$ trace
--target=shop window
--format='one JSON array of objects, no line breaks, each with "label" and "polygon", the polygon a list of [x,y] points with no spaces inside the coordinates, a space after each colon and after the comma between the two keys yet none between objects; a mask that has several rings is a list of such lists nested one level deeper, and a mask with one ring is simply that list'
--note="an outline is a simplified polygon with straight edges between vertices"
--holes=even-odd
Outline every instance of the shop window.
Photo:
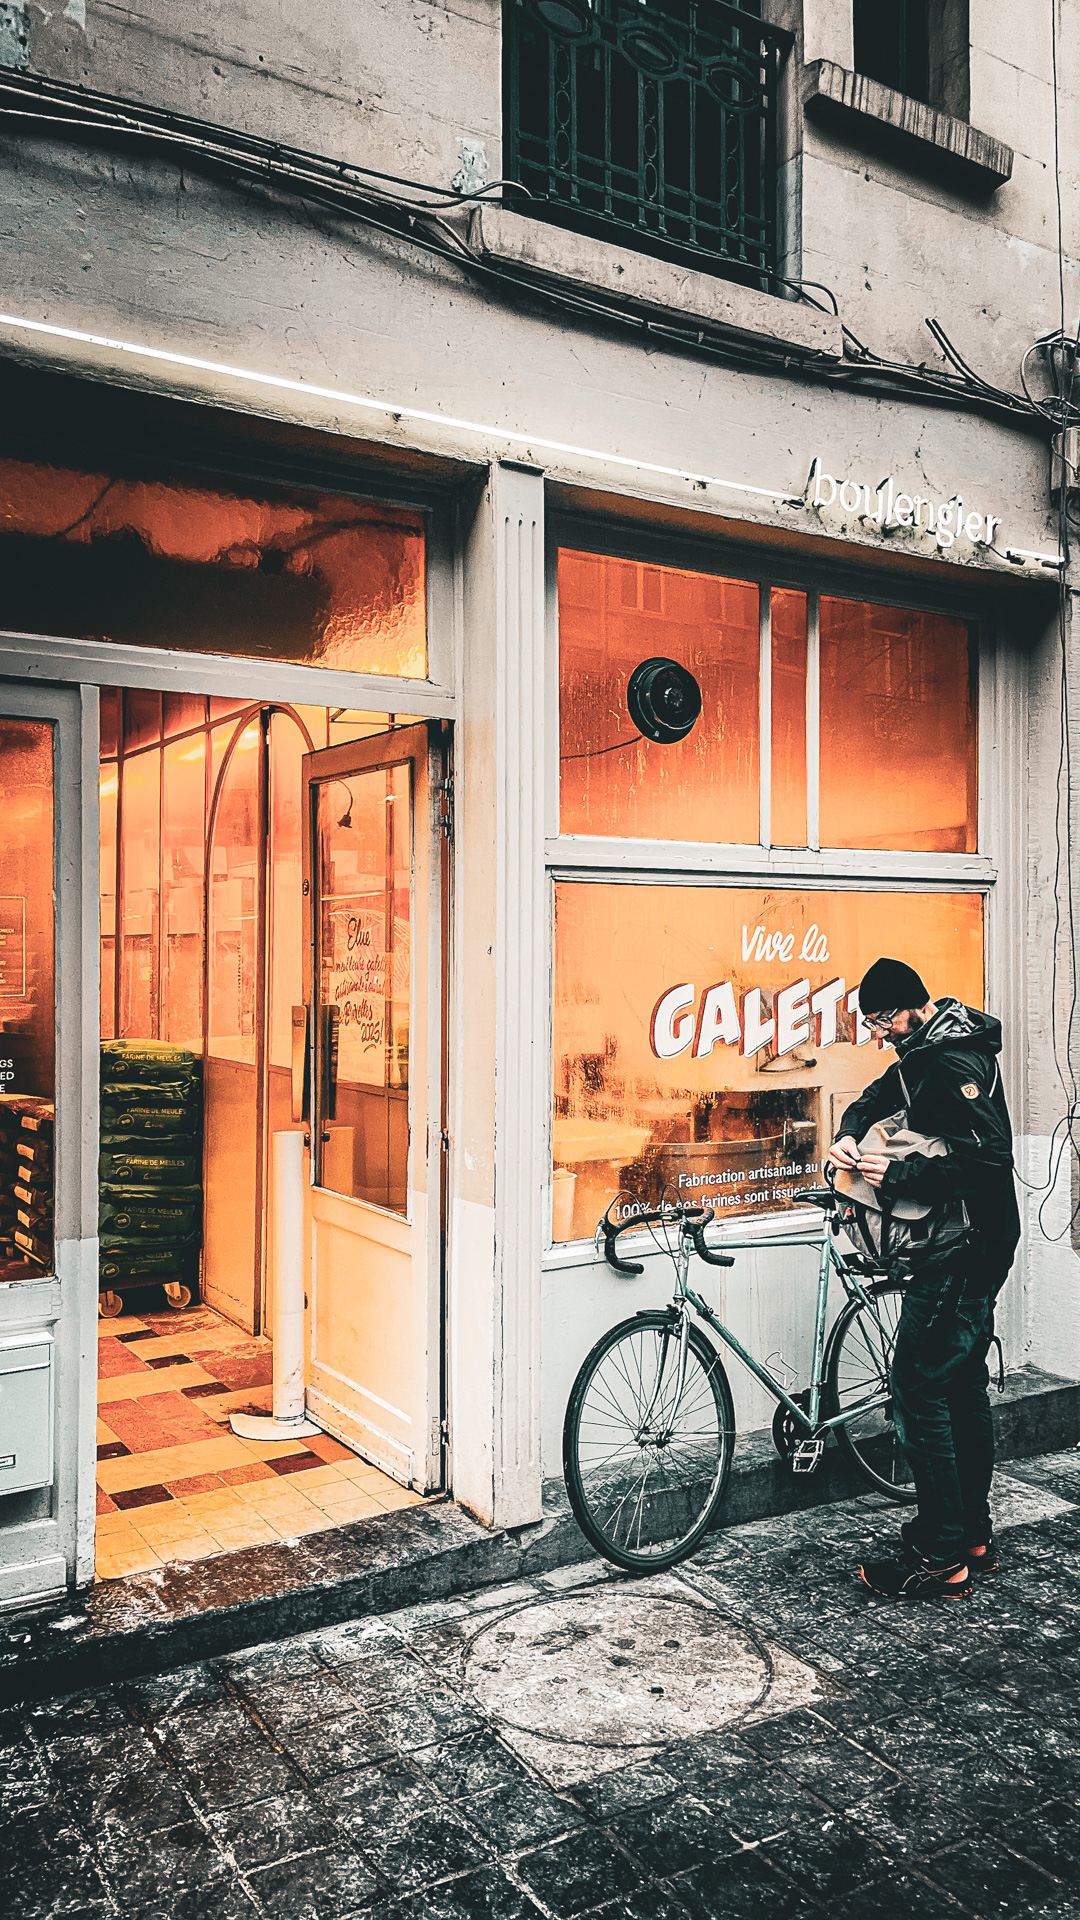
[{"label": "shop window", "polygon": [[557,885],[553,1144],[555,1241],[590,1238],[601,1213],[622,1192],[627,1206],[657,1204],[666,1188],[736,1218],[790,1209],[796,1187],[813,1182],[846,1104],[895,1057],[876,1043],[857,1012],[861,972],[882,952],[902,956],[918,967],[933,994],[951,994],[976,1007],[983,999],[983,903],[979,893],[836,892],[566,881]]},{"label": "shop window", "polygon": [[119,769],[114,758],[102,761],[99,774],[99,911],[101,932],[100,959],[101,1038],[116,1039],[117,944],[116,931],[116,914],[118,894],[118,840],[117,836]]},{"label": "shop window", "polygon": [[159,752],[136,753],[126,763],[120,838],[121,844],[122,908],[120,930],[120,1035],[145,1036],[158,1034],[161,768]]},{"label": "shop window", "polygon": [[53,1133],[55,1082],[53,737],[51,724],[5,719],[0,721],[0,797],[4,812],[4,831],[0,843],[0,1281],[36,1277],[51,1270],[53,1261]]},{"label": "shop window", "polygon": [[161,1038],[198,1049],[202,1038],[202,988],[206,758],[206,736],[200,728],[166,743],[162,754],[161,941]]},{"label": "shop window", "polygon": [[771,685],[770,840],[772,845],[798,848],[807,845],[807,595],[799,592],[779,590],[771,593]]},{"label": "shop window", "polygon": [[970,853],[977,847],[977,781],[975,653],[967,623],[961,620],[822,596],[820,605],[820,837],[822,846]]},{"label": "shop window", "polygon": [[[726,578],[564,550],[559,557],[560,739],[560,826],[563,834],[807,847],[863,848],[918,852],[972,852],[977,846],[977,649],[970,625],[956,618],[774,588],[761,608],[758,587]],[[761,688],[761,611],[766,615],[767,684]],[[759,738],[764,712],[768,749],[763,780]],[[816,615],[819,645],[812,651],[809,631]]]},{"label": "shop window", "polygon": [[[424,519],[418,512],[286,489],[216,490],[185,479],[144,480],[4,458],[0,460],[0,565],[4,581],[4,620],[14,630],[284,661],[422,679],[427,671]],[[135,744],[162,737],[161,695],[131,697]],[[175,726],[175,703],[164,723]]]},{"label": "shop window", "polygon": [[[756,586],[715,576],[565,550],[559,559],[561,829],[563,833],[750,843],[759,838],[759,594]],[[648,739],[631,713],[634,671],[655,660],[669,660],[690,675],[700,694],[700,714],[683,739]]]}]

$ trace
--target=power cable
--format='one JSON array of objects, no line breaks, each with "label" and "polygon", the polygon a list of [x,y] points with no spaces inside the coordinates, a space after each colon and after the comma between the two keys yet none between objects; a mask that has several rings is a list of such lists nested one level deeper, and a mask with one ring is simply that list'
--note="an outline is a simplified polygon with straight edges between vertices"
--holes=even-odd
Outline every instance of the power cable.
[{"label": "power cable", "polygon": [[[260,186],[293,194],[303,203],[352,220],[456,264],[472,278],[531,302],[618,327],[730,367],[782,374],[796,364],[804,377],[824,384],[1041,423],[1046,416],[1023,394],[1008,394],[969,373],[911,365],[877,356],[845,325],[842,335],[855,357],[842,365],[815,360],[816,350],[731,340],[704,325],[643,314],[598,291],[580,292],[548,283],[477,252],[444,216],[478,205],[495,192],[530,198],[518,182],[494,181],[469,194],[325,157],[167,110],[153,108],[39,76],[9,73],[0,76],[0,117],[27,130],[54,130],[127,142]],[[819,310],[837,312],[836,294],[822,283],[773,278]],[[826,295],[828,308],[814,298],[814,292]]]},{"label": "power cable", "polygon": [[[1080,421],[1080,410],[1072,402],[1080,340],[1080,317],[1071,343],[1065,329],[1065,260],[1060,149],[1060,102],[1056,0],[1049,0],[1051,21],[1052,110],[1059,319],[1058,330],[1033,343],[1021,360],[1020,377],[1024,395],[1061,436],[1061,487],[1058,526],[1059,556],[1057,610],[1059,653],[1059,750],[1055,786],[1054,835],[1054,920],[1051,967],[1051,1042],[1054,1067],[1065,1102],[1065,1111],[1054,1125],[1049,1139],[1046,1181],[1036,1184],[1017,1176],[1028,1191],[1042,1194],[1036,1215],[1039,1230],[1047,1240],[1060,1241],[1072,1232],[1080,1212],[1080,1198],[1072,1208],[1066,1223],[1057,1233],[1048,1232],[1044,1213],[1056,1192],[1063,1158],[1069,1151],[1080,1166],[1080,1142],[1077,1137],[1080,1101],[1073,1046],[1080,996],[1072,844],[1072,747],[1070,727],[1069,616],[1070,602],[1067,575],[1071,547],[1064,437],[1070,425]],[[1067,944],[1070,974],[1068,1011],[1062,1064],[1059,1010],[1059,961],[1063,915],[1067,921]],[[1027,369],[1034,353],[1044,353],[1054,391],[1043,399],[1031,394]]]},{"label": "power cable", "polygon": [[[33,75],[6,73],[0,76],[0,123],[122,140],[195,162],[252,185],[275,189],[449,261],[480,281],[590,320],[616,325],[725,365],[775,374],[797,365],[801,376],[824,384],[1051,425],[1061,432],[1080,411],[1071,401],[1080,350],[1080,317],[1075,340],[1066,345],[1057,45],[1055,0],[1051,0],[1060,326],[1057,333],[1030,347],[1020,366],[1021,395],[1001,390],[976,373],[956,349],[938,320],[926,319],[931,335],[954,372],[894,361],[875,354],[844,324],[842,335],[856,357],[847,365],[820,364],[785,345],[765,350],[710,335],[708,328],[638,314],[599,293],[581,293],[547,284],[481,255],[443,216],[477,205],[496,192],[530,197],[519,183],[499,179],[467,194],[218,127],[206,121]],[[1059,629],[1061,649],[1061,727],[1055,831],[1056,856],[1052,1028],[1055,1065],[1068,1108],[1051,1135],[1047,1182],[1038,1220],[1053,1190],[1066,1144],[1077,1156],[1078,1087],[1070,1057],[1079,1001],[1071,847],[1071,744],[1068,725],[1067,594],[1063,568],[1059,573]],[[1057,1028],[1057,999],[1063,857],[1072,984],[1066,1039],[1066,1075],[1062,1073]],[[772,278],[821,311],[839,312],[835,293],[821,282],[796,282],[779,275]],[[1031,393],[1027,377],[1028,360],[1039,349],[1045,352],[1058,393],[1044,401]],[[1059,517],[1059,552],[1064,563],[1070,558],[1068,506]],[[1060,818],[1063,781],[1066,816],[1063,845]],[[1055,371],[1054,342],[1060,340],[1060,379]],[[810,289],[826,294],[829,307],[814,299]],[[1066,1128],[1055,1159],[1055,1143],[1061,1127]]]}]

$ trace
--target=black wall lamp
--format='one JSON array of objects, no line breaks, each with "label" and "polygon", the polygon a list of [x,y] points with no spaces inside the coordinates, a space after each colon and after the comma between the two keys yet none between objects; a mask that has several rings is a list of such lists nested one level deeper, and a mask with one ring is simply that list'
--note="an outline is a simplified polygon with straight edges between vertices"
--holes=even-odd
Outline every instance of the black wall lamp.
[{"label": "black wall lamp", "polygon": [[690,733],[701,713],[702,699],[700,688],[694,676],[676,661],[661,656],[642,661],[632,672],[627,688],[627,705],[630,717],[638,731],[646,738],[657,743],[674,743],[683,739]]}]

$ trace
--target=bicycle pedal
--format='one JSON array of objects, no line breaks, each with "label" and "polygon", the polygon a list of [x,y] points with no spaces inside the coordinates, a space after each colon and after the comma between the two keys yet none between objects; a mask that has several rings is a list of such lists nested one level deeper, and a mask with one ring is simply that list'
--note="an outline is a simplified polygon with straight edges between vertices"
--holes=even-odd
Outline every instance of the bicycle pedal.
[{"label": "bicycle pedal", "polygon": [[811,1439],[799,1440],[791,1457],[792,1472],[798,1474],[808,1474],[813,1472],[820,1462],[824,1449],[824,1439]]}]

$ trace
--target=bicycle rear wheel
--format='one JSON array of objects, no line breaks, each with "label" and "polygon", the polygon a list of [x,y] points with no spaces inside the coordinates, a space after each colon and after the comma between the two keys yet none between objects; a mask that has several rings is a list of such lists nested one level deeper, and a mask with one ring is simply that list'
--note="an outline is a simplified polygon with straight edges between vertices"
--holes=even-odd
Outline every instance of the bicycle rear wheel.
[{"label": "bicycle rear wheel", "polygon": [[840,1446],[866,1483],[899,1504],[914,1503],[916,1496],[910,1481],[910,1472],[895,1428],[889,1382],[889,1375],[904,1292],[895,1282],[883,1280],[867,1288],[869,1306],[856,1298],[843,1310],[834,1327],[825,1361],[826,1400],[830,1417],[869,1402],[865,1410],[834,1430]]},{"label": "bicycle rear wheel", "polygon": [[734,1445],[734,1411],[728,1381],[718,1354],[697,1328],[689,1328],[685,1376],[679,1393],[680,1324],[672,1313],[646,1312],[611,1329],[586,1357],[572,1389],[564,1422],[563,1445],[564,1475],[572,1510],[588,1540],[612,1563],[631,1572],[655,1572],[678,1563],[698,1546],[725,1491]]}]

